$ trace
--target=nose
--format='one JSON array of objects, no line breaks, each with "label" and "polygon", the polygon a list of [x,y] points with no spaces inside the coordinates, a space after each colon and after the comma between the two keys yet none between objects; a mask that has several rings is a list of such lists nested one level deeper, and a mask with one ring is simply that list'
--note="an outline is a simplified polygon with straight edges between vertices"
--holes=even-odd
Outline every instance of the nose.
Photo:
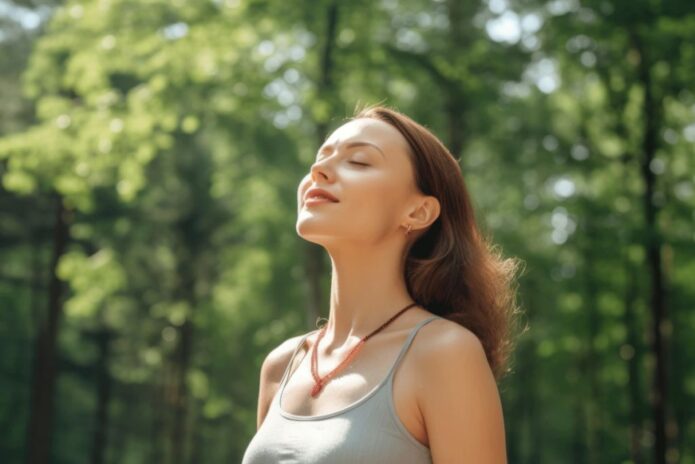
[{"label": "nose", "polygon": [[313,163],[310,169],[310,174],[311,179],[315,181],[322,176],[324,180],[329,178],[329,174],[330,170],[326,168],[326,162],[323,160],[317,161]]}]

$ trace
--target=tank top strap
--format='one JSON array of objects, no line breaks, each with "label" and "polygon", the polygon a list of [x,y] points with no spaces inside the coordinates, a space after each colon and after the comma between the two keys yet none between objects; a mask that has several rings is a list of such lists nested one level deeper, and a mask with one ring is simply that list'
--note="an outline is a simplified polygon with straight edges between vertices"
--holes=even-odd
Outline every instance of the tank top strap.
[{"label": "tank top strap", "polygon": [[301,338],[299,342],[295,348],[293,353],[286,367],[280,382],[280,388],[282,388],[289,374],[292,365],[297,354],[302,346],[303,346],[305,341],[308,336],[316,331],[312,331],[307,333]]},{"label": "tank top strap", "polygon": [[[417,324],[412,330],[408,338],[402,347],[395,361],[391,367],[387,375],[386,380],[391,381],[395,370],[411,344],[420,328],[432,321],[438,319],[445,319],[440,316],[435,315],[435,316],[424,320]],[[286,367],[280,382],[279,390],[282,391],[290,374],[290,370],[300,349],[304,344],[306,338],[317,331],[319,329],[306,333],[302,338],[301,338],[294,351]]]},{"label": "tank top strap", "polygon": [[437,319],[444,319],[443,317],[436,315],[432,317],[424,320],[417,324],[412,330],[409,336],[406,341],[403,345],[400,351],[387,376],[388,383],[391,383],[393,380],[393,375],[396,369],[400,363],[405,354],[412,343],[417,333],[422,327],[431,322]]}]

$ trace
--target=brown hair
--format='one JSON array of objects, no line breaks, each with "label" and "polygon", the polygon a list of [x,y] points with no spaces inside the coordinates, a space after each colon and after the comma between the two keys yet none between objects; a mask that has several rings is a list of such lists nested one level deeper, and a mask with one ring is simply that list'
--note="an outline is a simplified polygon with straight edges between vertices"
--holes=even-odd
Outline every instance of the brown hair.
[{"label": "brown hair", "polygon": [[440,203],[440,215],[419,238],[410,243],[406,251],[405,278],[410,294],[416,302],[433,313],[460,324],[473,332],[481,342],[494,375],[498,380],[511,369],[507,369],[508,359],[512,352],[515,338],[513,331],[519,309],[516,303],[515,278],[520,262],[514,258],[503,258],[495,245],[478,228],[472,203],[458,162],[440,140],[426,128],[400,112],[383,106],[369,106],[362,109],[357,108],[351,119],[370,118],[381,120],[396,128],[406,139],[410,148],[410,157],[414,167],[416,185],[423,194],[435,196]]}]

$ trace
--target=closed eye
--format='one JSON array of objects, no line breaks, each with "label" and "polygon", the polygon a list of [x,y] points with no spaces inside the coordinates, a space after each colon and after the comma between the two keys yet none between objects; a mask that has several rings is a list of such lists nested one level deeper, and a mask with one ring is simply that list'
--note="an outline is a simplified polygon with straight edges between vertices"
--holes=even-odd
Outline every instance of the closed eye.
[{"label": "closed eye", "polygon": [[355,164],[363,166],[370,166],[367,164],[358,162],[350,161],[351,164]]}]

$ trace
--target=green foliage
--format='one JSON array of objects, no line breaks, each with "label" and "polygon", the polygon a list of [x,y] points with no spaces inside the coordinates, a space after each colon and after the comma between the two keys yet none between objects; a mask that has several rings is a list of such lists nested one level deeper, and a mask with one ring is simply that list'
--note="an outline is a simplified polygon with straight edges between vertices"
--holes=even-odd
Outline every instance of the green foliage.
[{"label": "green foliage", "polygon": [[[531,330],[520,336],[511,374],[501,385],[510,462],[631,462],[638,455],[650,459],[653,448],[649,403],[651,383],[649,258],[643,245],[654,236],[660,241],[669,312],[669,408],[670,452],[684,463],[695,463],[693,313],[695,171],[692,81],[695,77],[695,12],[689,2],[603,1],[426,2],[414,0],[336,2],[107,0],[75,0],[59,5],[35,36],[21,36],[18,24],[2,30],[2,52],[24,55],[10,61],[1,54],[0,113],[0,296],[0,364],[0,455],[14,462],[23,461],[32,382],[31,368],[49,296],[49,276],[53,272],[64,285],[57,347],[58,367],[52,460],[67,463],[91,460],[98,427],[105,429],[104,462],[238,462],[255,429],[259,368],[266,354],[286,338],[308,331],[304,243],[294,234],[297,186],[328,130],[342,123],[357,104],[385,101],[433,129],[458,158],[482,225],[508,255],[519,256],[527,263],[519,294]],[[643,151],[648,113],[657,125],[656,157],[649,168],[656,176],[657,230],[649,230],[644,219]],[[56,195],[67,205],[68,247],[52,269],[54,205],[46,200]],[[494,36],[502,17],[520,25],[518,41]],[[109,422],[100,424],[97,410],[105,403]],[[100,388],[103,377],[111,388],[106,401]],[[647,87],[655,100],[645,112]],[[636,448],[630,448],[632,433],[640,433]]]}]

